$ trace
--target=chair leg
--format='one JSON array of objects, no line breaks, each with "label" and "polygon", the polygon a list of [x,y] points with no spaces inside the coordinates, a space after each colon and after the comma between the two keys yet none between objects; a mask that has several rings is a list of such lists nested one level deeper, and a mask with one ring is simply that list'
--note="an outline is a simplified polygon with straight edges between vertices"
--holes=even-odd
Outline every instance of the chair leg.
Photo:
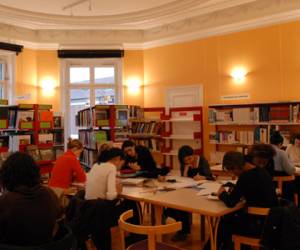
[{"label": "chair leg", "polygon": [[200,228],[201,232],[200,237],[201,242],[204,242],[205,240],[205,216],[201,215],[200,218]]},{"label": "chair leg", "polygon": [[237,240],[235,240],[234,243],[234,250],[241,250],[241,245],[239,241]]},{"label": "chair leg", "polygon": [[294,202],[297,207],[298,205],[298,201],[299,203],[298,199],[298,195],[296,192],[294,195]]}]

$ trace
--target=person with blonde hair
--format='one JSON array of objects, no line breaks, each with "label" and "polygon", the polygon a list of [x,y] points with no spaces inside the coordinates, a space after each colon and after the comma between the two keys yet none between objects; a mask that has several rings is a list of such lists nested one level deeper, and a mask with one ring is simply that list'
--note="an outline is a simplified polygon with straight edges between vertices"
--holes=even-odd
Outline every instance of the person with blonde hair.
[{"label": "person with blonde hair", "polygon": [[69,141],[67,145],[68,150],[61,156],[57,159],[51,173],[51,177],[49,182],[49,186],[54,187],[66,189],[70,187],[72,182],[85,183],[86,179],[86,175],[78,159],[83,150],[83,144],[79,140],[75,139]]}]

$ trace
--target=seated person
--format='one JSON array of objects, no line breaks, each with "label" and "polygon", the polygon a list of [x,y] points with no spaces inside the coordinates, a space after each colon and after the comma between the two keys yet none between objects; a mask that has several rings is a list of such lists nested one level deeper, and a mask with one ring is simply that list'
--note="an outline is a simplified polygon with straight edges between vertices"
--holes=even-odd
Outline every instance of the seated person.
[{"label": "seated person", "polygon": [[292,144],[289,144],[287,147],[286,152],[288,156],[288,157],[293,163],[297,163],[300,167],[300,133],[298,134],[297,134],[293,137]]},{"label": "seated person", "polygon": [[131,209],[134,211],[134,216],[131,222],[134,224],[139,224],[138,207],[134,201],[117,199],[122,190],[122,186],[120,182],[117,178],[117,170],[120,169],[124,162],[123,157],[124,156],[122,150],[117,148],[113,148],[102,151],[98,162],[96,162],[87,176],[85,199],[88,200],[97,200],[95,199],[105,200],[108,207],[108,214],[107,216],[109,223],[105,225],[102,224],[96,232],[92,233],[92,238],[97,249],[103,249],[107,250],[111,249],[111,240],[110,227],[116,226],[118,223],[119,216],[124,212]]},{"label": "seated person", "polygon": [[208,161],[201,155],[202,156],[196,155],[194,154],[194,150],[189,146],[188,145],[184,145],[179,149],[178,154],[178,158],[180,165],[180,167],[181,175],[185,177],[190,177],[194,179],[195,180],[202,180],[204,179],[213,180],[214,178],[211,172]]},{"label": "seated person", "polygon": [[[207,161],[203,156],[199,156],[194,154],[194,150],[188,145],[184,145],[179,149],[178,154],[178,159],[180,164],[181,176],[193,178],[195,180],[205,180],[203,179],[213,180],[214,178],[211,172],[209,165]],[[172,239],[174,241],[181,241],[185,240],[190,232],[191,222],[191,213],[174,209],[166,209],[164,215],[167,217],[171,217],[178,221],[182,221],[182,229],[175,234]]]},{"label": "seated person", "polygon": [[282,150],[281,149],[281,148],[283,144],[283,138],[279,131],[276,131],[271,135],[270,140],[272,146],[275,150],[276,154],[273,158],[274,160],[274,171],[275,169],[274,175],[278,176],[287,175],[293,175],[295,172],[295,168],[294,164],[290,161],[286,152]]},{"label": "seated person", "polygon": [[[243,198],[248,206],[271,208],[278,205],[275,189],[272,178],[264,168],[255,166],[252,163],[246,162],[242,153],[234,151],[231,151],[226,153],[223,159],[223,167],[225,170],[232,171],[238,178],[236,185],[230,191],[226,191],[224,187],[222,186],[217,193],[220,200],[224,202],[227,207],[234,207]],[[220,222],[218,236],[218,247],[222,247],[219,249],[229,249],[231,244],[231,237],[233,233],[238,234],[252,236],[256,236],[260,235],[263,225],[264,218],[259,218],[255,216],[251,216],[241,211],[233,214],[230,214],[223,217]],[[209,249],[209,244],[207,244],[204,249]]]},{"label": "seated person", "polygon": [[[294,175],[296,169],[293,163],[288,157],[287,152],[281,149],[284,140],[282,136],[279,131],[276,131],[271,135],[270,140],[272,146],[275,150],[277,154],[273,157],[274,161],[274,176],[283,176]],[[283,197],[284,198],[288,200],[293,201],[294,199],[294,194],[296,191],[296,183],[293,181],[289,182],[285,182],[282,189]]]},{"label": "seated person", "polygon": [[49,182],[49,186],[54,187],[60,188],[67,189],[71,186],[72,182],[76,182],[83,183],[86,181],[86,176],[84,171],[78,159],[77,159],[80,155],[83,150],[83,144],[78,140],[70,140],[67,145],[68,149],[64,154],[57,159],[51,173],[51,176]]},{"label": "seated person", "polygon": [[145,177],[154,178],[158,176],[159,172],[157,168],[156,163],[151,153],[147,147],[139,145],[135,145],[135,143],[129,140],[125,141],[124,141],[122,145],[122,149],[125,155],[125,163],[122,169],[131,169],[137,171],[143,171]]},{"label": "seated person", "polygon": [[58,199],[54,192],[41,184],[40,174],[40,170],[33,159],[29,155],[18,152],[9,156],[7,160],[3,164],[0,170],[0,180],[2,191],[0,198],[0,244],[10,244],[16,246],[37,246],[49,242],[52,238],[56,221],[60,214],[60,209]]},{"label": "seated person", "polygon": [[272,176],[274,176],[274,162],[273,158],[276,154],[276,152],[274,148],[270,145],[261,143],[262,144],[254,144],[251,148],[247,156],[248,160],[256,166],[265,168],[269,173]]}]

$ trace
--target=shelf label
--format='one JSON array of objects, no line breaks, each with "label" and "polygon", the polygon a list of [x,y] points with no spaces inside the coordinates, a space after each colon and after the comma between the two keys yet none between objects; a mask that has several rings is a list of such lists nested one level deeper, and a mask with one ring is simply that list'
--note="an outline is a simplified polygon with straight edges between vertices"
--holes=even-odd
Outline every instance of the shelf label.
[{"label": "shelf label", "polygon": [[250,99],[250,94],[248,93],[246,93],[244,94],[227,95],[224,95],[220,97],[220,99],[225,101],[228,100],[239,100]]}]

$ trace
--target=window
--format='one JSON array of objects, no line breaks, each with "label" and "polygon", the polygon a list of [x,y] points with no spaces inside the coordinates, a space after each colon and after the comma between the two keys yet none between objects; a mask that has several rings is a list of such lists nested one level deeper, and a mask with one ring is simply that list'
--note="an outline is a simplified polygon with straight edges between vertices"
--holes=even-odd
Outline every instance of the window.
[{"label": "window", "polygon": [[8,99],[9,103],[9,104],[13,104],[13,86],[14,78],[15,58],[15,53],[0,50],[0,99]]},{"label": "window", "polygon": [[75,117],[78,111],[97,104],[117,104],[121,102],[121,88],[122,84],[121,79],[121,59],[62,59],[63,74],[62,77],[63,87],[62,96],[62,100],[64,104],[64,109],[67,115],[66,117],[66,137],[78,138],[78,129],[75,123]]}]

